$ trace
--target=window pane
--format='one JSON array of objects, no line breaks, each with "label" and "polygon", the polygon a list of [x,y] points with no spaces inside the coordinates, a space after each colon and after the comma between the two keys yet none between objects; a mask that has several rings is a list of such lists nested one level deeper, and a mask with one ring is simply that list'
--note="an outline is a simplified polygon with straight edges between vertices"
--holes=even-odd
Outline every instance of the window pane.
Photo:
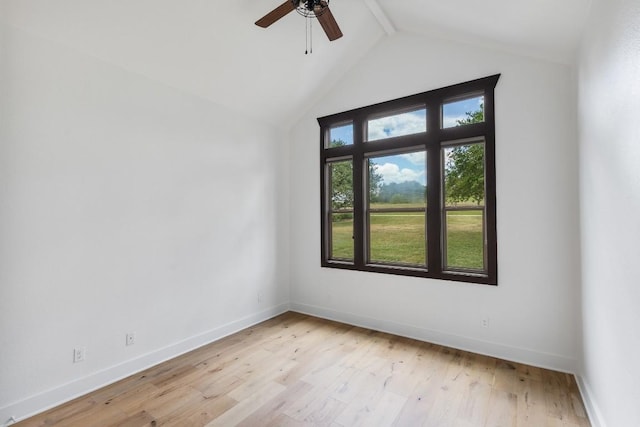
[{"label": "window pane", "polygon": [[419,109],[389,116],[369,120],[367,126],[367,141],[373,141],[388,138],[419,133],[426,132],[426,108]]},{"label": "window pane", "polygon": [[420,151],[411,153],[374,157],[368,159],[370,208],[423,208],[426,204],[426,151]]},{"label": "window pane", "polygon": [[470,144],[448,147],[443,149],[445,175],[444,180],[444,184],[445,206],[483,206],[485,197],[485,176],[484,143],[474,143]]},{"label": "window pane", "polygon": [[442,104],[442,128],[447,128],[482,122],[484,121],[484,96],[473,97]]},{"label": "window pane", "polygon": [[425,208],[426,204],[426,151],[374,157],[368,159],[368,171],[369,197],[368,214],[369,236],[369,262],[378,262],[426,266]]},{"label": "window pane", "polygon": [[484,214],[483,210],[466,210],[462,211],[449,211],[446,215],[446,260],[445,265],[446,269],[453,269],[457,268],[479,270],[485,271],[484,262],[484,236],[483,232],[484,222]]},{"label": "window pane", "polygon": [[348,123],[350,124],[336,126],[329,129],[329,147],[334,147],[348,145],[353,145],[353,123]]},{"label": "window pane", "polygon": [[336,214],[332,214],[331,231],[331,250],[330,259],[334,259],[353,260],[354,256],[353,227],[353,214],[349,213],[342,213]]},{"label": "window pane", "polygon": [[331,194],[331,207],[332,211],[348,210],[353,209],[353,169],[352,160],[334,162],[329,164],[329,170]]},{"label": "window pane", "polygon": [[370,255],[369,262],[388,262],[426,266],[425,212],[398,212],[386,213],[369,213],[370,236],[369,245]]},{"label": "window pane", "polygon": [[329,258],[334,259],[353,260],[354,253],[353,242],[353,162],[350,160],[329,163],[328,168],[331,192],[331,220],[330,229],[331,237],[330,254]]},{"label": "window pane", "polygon": [[484,271],[484,210],[485,190],[484,143],[473,143],[443,148],[443,152],[445,169],[444,188],[445,208],[478,207],[478,210],[450,210],[446,212],[445,224],[446,236],[446,249],[445,268],[452,269],[468,269]]}]

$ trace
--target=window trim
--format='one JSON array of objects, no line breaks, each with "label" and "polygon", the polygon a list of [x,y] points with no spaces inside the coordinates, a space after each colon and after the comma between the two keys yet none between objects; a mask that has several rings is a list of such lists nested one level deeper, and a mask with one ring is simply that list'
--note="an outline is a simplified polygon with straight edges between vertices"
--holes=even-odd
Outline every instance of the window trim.
[{"label": "window trim", "polygon": [[[497,285],[497,230],[496,205],[495,130],[494,90],[501,74],[486,77],[372,105],[318,118],[320,129],[321,267],[335,268],[493,285]],[[425,149],[427,158],[427,206],[426,210],[427,256],[427,268],[399,265],[366,263],[367,207],[366,170],[366,159],[378,152]],[[443,215],[445,210],[442,198],[443,191],[441,184],[443,173],[441,162],[441,148],[457,141],[484,139],[485,148],[485,193],[486,273],[445,270],[444,254],[445,236]],[[353,163],[353,220],[354,258],[353,262],[329,259],[331,225],[329,221],[331,210],[329,182],[325,170],[326,164],[338,158],[351,159]],[[367,141],[367,121],[418,106],[426,108],[426,132]],[[484,121],[457,127],[443,127],[442,107],[445,103],[468,97],[468,95],[484,95]],[[327,146],[331,127],[353,122],[353,143],[338,147]]]}]

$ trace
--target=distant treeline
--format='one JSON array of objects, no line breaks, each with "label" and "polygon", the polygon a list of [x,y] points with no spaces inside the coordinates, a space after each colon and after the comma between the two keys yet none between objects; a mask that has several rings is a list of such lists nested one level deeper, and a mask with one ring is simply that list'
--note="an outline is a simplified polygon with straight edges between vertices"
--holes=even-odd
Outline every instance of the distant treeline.
[{"label": "distant treeline", "polygon": [[371,195],[371,201],[379,203],[418,203],[426,201],[426,186],[416,181],[405,181],[398,183],[388,183],[380,185],[375,193]]}]

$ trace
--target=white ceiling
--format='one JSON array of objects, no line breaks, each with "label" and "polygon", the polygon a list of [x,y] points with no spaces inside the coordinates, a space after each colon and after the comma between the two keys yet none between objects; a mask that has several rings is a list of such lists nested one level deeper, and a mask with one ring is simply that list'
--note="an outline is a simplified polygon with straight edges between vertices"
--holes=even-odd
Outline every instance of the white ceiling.
[{"label": "white ceiling", "polygon": [[405,31],[428,35],[436,35],[447,38],[497,47],[559,62],[569,63],[573,61],[574,52],[579,42],[591,4],[591,0],[399,0],[377,0],[384,12],[397,27]]},{"label": "white ceiling", "polygon": [[210,100],[252,117],[261,117],[267,122],[286,127],[303,113],[306,107],[322,96],[327,85],[331,85],[381,39],[397,30],[477,44],[566,63],[571,63],[592,0],[331,0],[331,9],[344,34],[343,38],[329,43],[318,24],[314,26],[313,54],[305,55],[305,20],[293,12],[267,29],[258,28],[253,23],[284,0],[0,0],[3,4],[2,20],[29,33],[49,39],[162,83]]}]

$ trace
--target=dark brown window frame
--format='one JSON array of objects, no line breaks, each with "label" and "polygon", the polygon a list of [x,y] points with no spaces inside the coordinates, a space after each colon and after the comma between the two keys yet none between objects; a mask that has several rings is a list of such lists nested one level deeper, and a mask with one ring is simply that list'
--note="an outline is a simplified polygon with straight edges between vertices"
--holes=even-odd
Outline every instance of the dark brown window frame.
[{"label": "dark brown window frame", "polygon": [[[494,89],[501,74],[491,76],[425,92],[316,119],[320,126],[321,222],[321,266],[325,267],[475,283],[497,285],[497,241],[496,196]],[[366,263],[368,249],[366,245],[367,223],[366,200],[367,194],[365,172],[367,155],[387,151],[403,150],[424,149],[427,154],[427,206],[426,210],[427,256],[427,267]],[[483,140],[485,147],[485,248],[486,268],[484,273],[459,271],[448,271],[444,269],[445,235],[443,216],[445,211],[443,199],[442,178],[445,174],[441,154],[442,147],[464,140]],[[353,219],[354,261],[333,260],[329,258],[331,236],[329,191],[326,170],[326,165],[332,161],[349,158],[353,160]],[[424,105],[427,110],[427,132],[367,142],[365,133],[367,120],[407,109],[417,105]],[[454,127],[442,128],[441,123],[442,105],[450,100],[472,94],[482,94],[484,98],[484,122]],[[330,148],[328,141],[330,128],[349,122],[353,123],[353,144]]]}]

